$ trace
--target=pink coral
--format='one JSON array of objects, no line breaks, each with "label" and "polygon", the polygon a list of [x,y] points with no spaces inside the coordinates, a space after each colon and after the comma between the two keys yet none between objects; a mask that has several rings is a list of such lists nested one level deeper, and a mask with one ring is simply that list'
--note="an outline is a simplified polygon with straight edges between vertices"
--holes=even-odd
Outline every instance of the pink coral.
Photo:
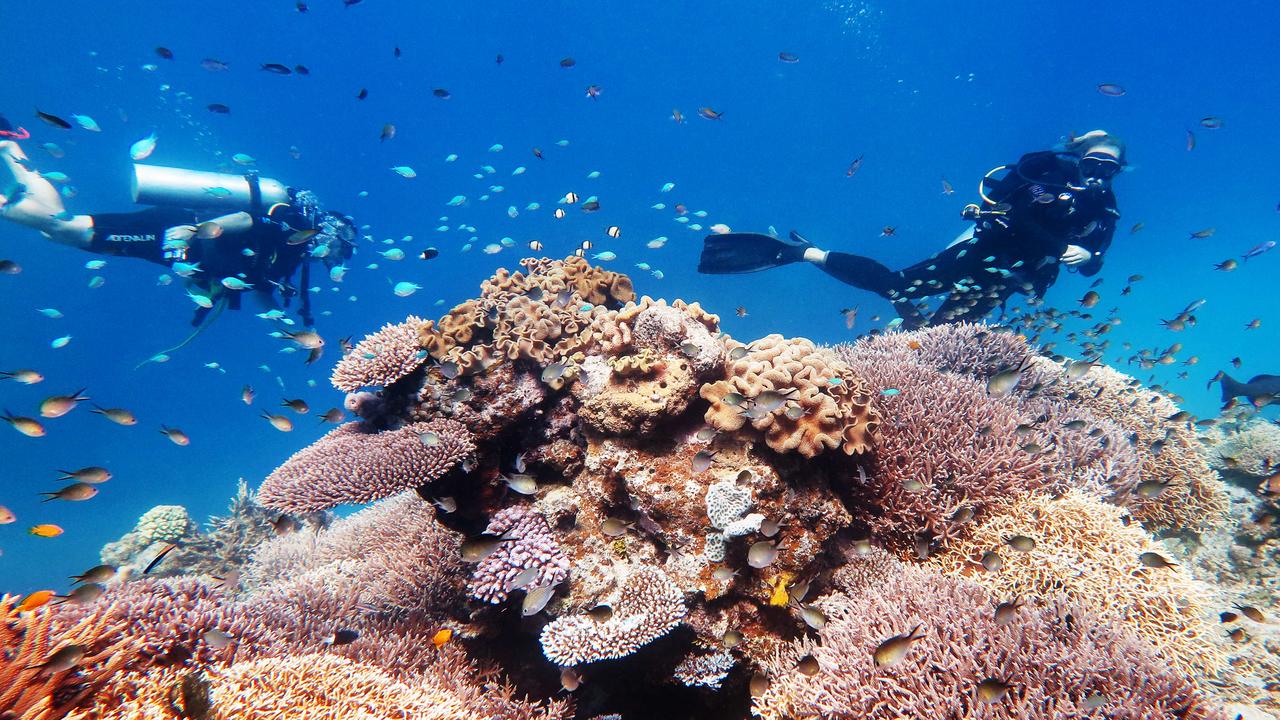
[{"label": "pink coral", "polygon": [[387,324],[377,332],[363,339],[337,363],[330,379],[334,387],[345,392],[354,392],[365,387],[386,387],[407,376],[423,364],[428,355],[419,347],[419,331],[424,322],[422,318],[410,315],[404,322],[397,324]]},{"label": "pink coral", "polygon": [[335,429],[310,446],[295,454],[265,480],[259,492],[259,501],[265,506],[292,513],[313,512],[348,503],[365,503],[423,485],[442,476],[475,450],[470,434],[463,425],[453,420],[440,418],[424,423],[412,423],[395,430],[371,432],[359,423],[349,423]]},{"label": "pink coral", "polygon": [[558,618],[544,627],[540,638],[544,655],[557,665],[568,666],[628,656],[675,628],[684,618],[686,611],[681,590],[658,568],[647,567],[635,571],[624,583],[608,620],[598,621],[587,615],[576,615]]},{"label": "pink coral", "polygon": [[874,533],[900,548],[913,546],[921,536],[943,545],[965,532],[969,521],[986,510],[1020,494],[1037,489],[1053,490],[1066,484],[1063,479],[1043,473],[1042,462],[1016,430],[1025,421],[1015,409],[988,394],[982,383],[967,377],[944,373],[916,364],[906,350],[870,351],[860,345],[835,349],[855,372],[889,395],[881,404],[882,415],[872,469],[854,479],[854,488],[860,499],[877,511],[868,521]]},{"label": "pink coral", "polygon": [[468,584],[470,597],[493,604],[499,604],[507,598],[513,581],[523,572],[530,569],[538,570],[524,587],[529,589],[556,585],[568,578],[570,562],[568,558],[561,550],[543,516],[525,506],[514,506],[500,511],[491,519],[485,533],[513,538],[511,542],[505,542],[477,566]]},{"label": "pink coral", "polygon": [[[1086,610],[1051,598],[1034,605],[1028,600],[1009,623],[999,624],[994,617],[995,599],[978,585],[908,568],[854,598],[834,594],[818,602],[828,619],[815,641],[803,639],[764,663],[771,685],[756,699],[754,713],[766,720],[801,717],[872,718],[888,712],[891,717],[1065,720],[1101,713],[1138,720],[1164,720],[1171,717],[1219,720],[1224,717],[1217,705],[1199,693],[1190,680],[1172,669],[1144,643]],[[876,649],[889,639],[914,630],[921,636],[898,662],[878,666],[872,661]],[[1007,692],[993,699],[983,699],[977,685],[991,678],[1010,686]],[[816,661],[817,672],[797,672],[797,663],[807,655]]]}]

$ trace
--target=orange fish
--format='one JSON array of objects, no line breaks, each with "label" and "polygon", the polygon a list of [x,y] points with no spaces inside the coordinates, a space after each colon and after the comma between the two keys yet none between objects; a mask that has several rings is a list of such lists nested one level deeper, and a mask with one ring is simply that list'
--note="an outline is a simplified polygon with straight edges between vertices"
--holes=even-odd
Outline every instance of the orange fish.
[{"label": "orange fish", "polygon": [[441,647],[450,641],[453,635],[453,631],[448,628],[440,630],[432,636],[432,641],[434,646],[438,648]]},{"label": "orange fish", "polygon": [[6,507],[0,504],[0,524],[9,524],[16,521],[16,515]]},{"label": "orange fish", "polygon": [[54,591],[48,590],[41,590],[32,593],[24,598],[14,609],[18,612],[29,612],[45,605],[57,596]]},{"label": "orange fish", "polygon": [[922,344],[916,340],[909,340],[906,344],[910,349],[915,350],[919,350],[922,348]]},{"label": "orange fish", "polygon": [[55,524],[42,524],[36,525],[29,529],[29,533],[35,536],[46,538],[51,538],[56,537],[64,533],[64,529]]}]

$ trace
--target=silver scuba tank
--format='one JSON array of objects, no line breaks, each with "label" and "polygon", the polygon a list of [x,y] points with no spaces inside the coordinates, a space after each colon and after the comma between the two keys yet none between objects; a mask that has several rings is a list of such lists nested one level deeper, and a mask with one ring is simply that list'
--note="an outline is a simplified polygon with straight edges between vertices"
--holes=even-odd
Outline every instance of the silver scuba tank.
[{"label": "silver scuba tank", "polygon": [[[233,212],[250,210],[252,204],[250,182],[244,176],[142,164],[135,164],[131,185],[133,200],[140,204],[189,208],[214,208]],[[258,181],[263,206],[268,207],[277,203],[289,203],[287,187],[275,179],[260,177]]]}]

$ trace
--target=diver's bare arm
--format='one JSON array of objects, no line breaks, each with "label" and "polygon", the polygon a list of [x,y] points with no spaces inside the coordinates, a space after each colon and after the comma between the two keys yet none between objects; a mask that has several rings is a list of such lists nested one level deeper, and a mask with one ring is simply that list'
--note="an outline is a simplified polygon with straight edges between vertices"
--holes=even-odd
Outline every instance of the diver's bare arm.
[{"label": "diver's bare arm", "polygon": [[86,250],[93,235],[93,219],[88,215],[68,216],[59,193],[46,178],[27,167],[28,158],[16,142],[4,141],[0,143],[0,179],[4,180],[4,189],[13,196],[0,198],[0,215],[13,222],[37,230],[54,242]]}]

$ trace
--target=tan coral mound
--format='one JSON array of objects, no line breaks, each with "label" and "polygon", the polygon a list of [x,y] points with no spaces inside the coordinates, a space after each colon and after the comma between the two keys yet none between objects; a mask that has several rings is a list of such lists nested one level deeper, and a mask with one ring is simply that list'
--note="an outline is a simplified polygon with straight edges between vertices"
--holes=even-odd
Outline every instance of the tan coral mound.
[{"label": "tan coral mound", "polygon": [[[1030,601],[1054,593],[1094,609],[1103,619],[1128,625],[1159,650],[1177,669],[1193,676],[1214,676],[1226,661],[1208,636],[1215,631],[1204,619],[1208,591],[1179,567],[1147,568],[1140,563],[1139,556],[1149,551],[1167,555],[1136,523],[1125,524],[1126,511],[1074,490],[1056,499],[1038,494],[1020,498],[977,526],[968,539],[956,544],[951,552],[934,558],[930,564],[949,574],[965,576],[987,587],[1001,599]],[[995,551],[1004,562],[998,571],[985,571],[978,559],[986,552]],[[1009,546],[1008,539],[1019,535],[1031,538],[1036,544],[1030,552],[1021,552]]]},{"label": "tan coral mound", "polygon": [[722,431],[735,432],[747,424],[764,433],[766,444],[779,453],[794,451],[811,458],[826,449],[841,449],[845,454],[864,453],[871,449],[881,418],[873,405],[870,386],[830,351],[818,348],[807,339],[770,335],[745,346],[733,342],[725,379],[702,386],[700,396],[712,404],[705,414],[706,423]]},{"label": "tan coral mound", "polygon": [[[1199,439],[1188,421],[1174,421],[1182,410],[1168,397],[1144,387],[1138,380],[1107,366],[1098,365],[1092,368],[1078,381],[1054,382],[1041,381],[1041,396],[1054,399],[1068,407],[1083,407],[1096,416],[1110,420],[1128,433],[1141,460],[1141,474],[1118,477],[1113,501],[1124,505],[1146,526],[1154,531],[1171,529],[1204,530],[1222,521],[1229,505],[1222,483],[1201,452]],[[1063,369],[1047,358],[1035,357],[1032,371],[1049,380],[1063,378]],[[1144,497],[1136,491],[1142,481],[1158,482],[1167,486],[1157,497]]]},{"label": "tan coral mound", "polygon": [[364,338],[336,364],[331,376],[331,382],[334,387],[345,392],[354,392],[365,387],[383,387],[391,385],[408,375],[422,365],[426,357],[419,344],[419,335],[424,319],[411,315],[402,323],[385,325],[378,331]]},{"label": "tan coral mound", "polygon": [[[545,705],[515,699],[509,686],[484,681],[492,679],[469,664],[459,652],[450,651],[446,664],[456,666],[454,670],[407,680],[395,678],[379,669],[332,654],[318,653],[242,662],[223,669],[211,670],[202,675],[215,717],[230,720],[386,720],[390,718],[413,718],[417,720],[454,720],[458,718],[488,718],[492,720],[548,720],[570,716],[570,704],[559,700]],[[96,717],[102,720],[170,720],[175,714],[169,709],[170,689],[183,680],[188,671],[169,671],[129,675],[113,685],[100,701]]]},{"label": "tan coral mound", "polygon": [[[19,597],[0,596],[0,717],[16,720],[55,720],[66,716],[92,699],[112,678],[137,657],[138,642],[125,631],[124,624],[100,609],[86,614],[75,622],[56,628],[53,622],[54,611],[48,608],[30,612],[18,613]],[[81,646],[85,652],[83,658],[72,667],[48,672],[42,667],[54,654],[72,646]]]},{"label": "tan coral mound", "polygon": [[[1014,621],[1000,626],[993,617],[996,600],[977,584],[909,568],[853,598],[837,594],[817,601],[829,620],[814,640],[801,638],[763,664],[769,687],[755,697],[753,713],[765,720],[801,718],[928,718],[983,718],[991,720],[1071,720],[1084,717],[1122,717],[1131,720],[1167,720],[1172,717],[1202,720],[1224,720],[1221,710],[1140,641],[1087,610],[1053,599],[1042,605],[1021,607]],[[921,637],[898,661],[877,667],[872,658],[881,643],[915,629]],[[977,686],[991,677],[1010,686],[1006,694],[984,701]]]},{"label": "tan coral mound", "polygon": [[479,372],[500,361],[530,360],[544,366],[586,350],[601,336],[603,323],[610,314],[610,310],[634,299],[634,290],[627,276],[592,266],[583,258],[574,257],[563,260],[523,259],[524,272],[511,273],[503,268],[483,283],[481,297],[460,304],[438,322],[422,322],[419,335],[420,346],[440,363],[455,363],[463,373]]}]

